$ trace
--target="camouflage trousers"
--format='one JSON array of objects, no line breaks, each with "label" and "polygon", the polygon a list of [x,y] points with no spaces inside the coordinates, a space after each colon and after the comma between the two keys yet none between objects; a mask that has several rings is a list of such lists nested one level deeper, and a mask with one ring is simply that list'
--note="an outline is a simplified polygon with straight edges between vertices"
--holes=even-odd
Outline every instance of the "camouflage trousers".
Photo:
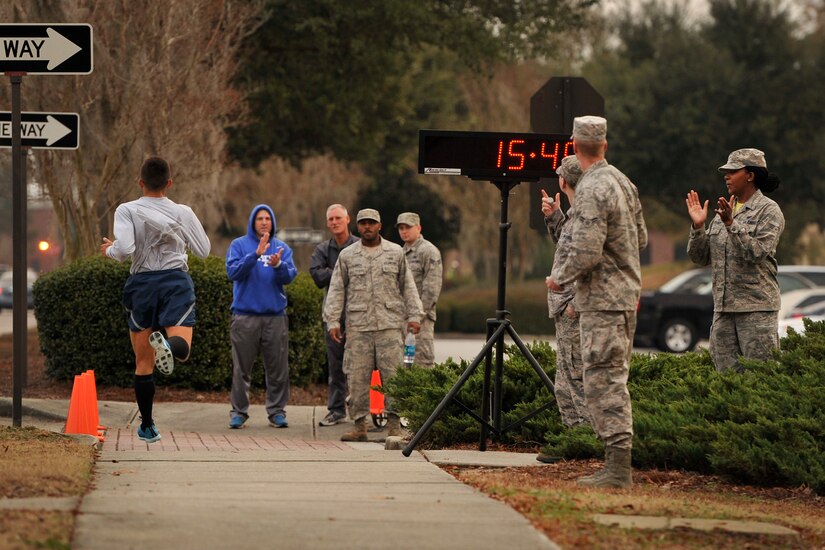
[{"label": "camouflage trousers", "polygon": [[742,368],[738,361],[739,356],[750,359],[767,360],[771,358],[771,350],[778,348],[778,311],[761,311],[759,312],[714,312],[710,335],[709,350],[716,370],[721,372],[731,368],[741,372]]},{"label": "camouflage trousers", "polygon": [[566,311],[554,317],[556,333],[557,351],[556,358],[555,395],[562,421],[568,428],[583,424],[592,424],[585,400],[583,380],[583,366],[581,354],[579,319],[577,313],[571,316]]},{"label": "camouflage trousers", "polygon": [[435,322],[426,317],[420,322],[420,330],[416,337],[416,351],[414,364],[424,368],[432,368],[434,364],[434,326]]},{"label": "camouflage trousers", "polygon": [[594,430],[605,445],[628,450],[632,447],[632,413],[630,397],[627,386],[632,340],[636,324],[636,311],[589,311],[579,313],[581,336],[581,350],[584,367],[583,379],[586,404],[590,413]]},{"label": "camouflage trousers", "polygon": [[[349,408],[350,416],[355,420],[366,416],[370,413],[369,408],[369,394],[372,372],[374,368],[378,368],[383,383],[387,381],[393,377],[402,361],[403,353],[403,342],[402,333],[400,329],[356,332],[349,328],[346,338],[344,357],[344,370],[346,374],[350,392],[350,404]],[[390,413],[392,409],[390,397],[385,394],[385,410]]]}]

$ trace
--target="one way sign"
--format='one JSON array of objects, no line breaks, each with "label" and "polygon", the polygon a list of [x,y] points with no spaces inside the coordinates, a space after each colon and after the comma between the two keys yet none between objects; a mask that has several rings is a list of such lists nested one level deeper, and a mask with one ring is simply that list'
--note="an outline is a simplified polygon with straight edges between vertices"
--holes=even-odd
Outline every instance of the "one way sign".
[{"label": "one way sign", "polygon": [[[77,149],[79,145],[79,115],[75,113],[59,113],[21,112],[21,130],[22,146],[43,149]],[[7,148],[12,147],[12,128],[10,112],[0,112],[0,147]]]},{"label": "one way sign", "polygon": [[92,27],[87,24],[0,24],[0,73],[16,72],[30,74],[90,74],[93,69],[93,50]]}]

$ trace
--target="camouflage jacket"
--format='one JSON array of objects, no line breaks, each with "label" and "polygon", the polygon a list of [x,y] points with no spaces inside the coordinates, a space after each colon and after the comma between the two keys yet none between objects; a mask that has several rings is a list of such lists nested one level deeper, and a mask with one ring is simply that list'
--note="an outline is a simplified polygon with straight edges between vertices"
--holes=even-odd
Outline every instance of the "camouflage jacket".
[{"label": "camouflage jacket", "polygon": [[[548,303],[551,316],[557,316],[564,312],[570,302],[574,299],[575,293],[575,283],[567,285],[560,291],[553,291],[548,289]],[[574,215],[575,211],[571,207],[566,215],[560,209],[555,211],[549,216],[544,216],[544,221],[548,231],[554,242],[558,243],[565,228],[570,228],[569,224],[566,224],[568,217]],[[557,245],[556,250],[556,255],[562,256]]]},{"label": "camouflage jacket", "polygon": [[576,280],[576,311],[628,311],[636,309],[641,289],[641,279],[639,251],[647,245],[647,231],[636,187],[624,174],[603,159],[590,166],[583,174],[576,187],[575,210],[560,238],[552,272],[552,279],[563,287]]},{"label": "camouflage jacket", "polygon": [[418,293],[421,300],[424,313],[426,317],[434,321],[436,320],[436,304],[442,288],[442,261],[440,252],[436,246],[420,236],[412,245],[405,243],[403,247],[406,258],[407,265],[413,276]]},{"label": "camouflage jacket", "polygon": [[692,261],[700,265],[712,265],[714,310],[720,312],[778,311],[780,305],[780,295],[777,277],[776,247],[785,224],[784,216],[776,202],[768,198],[758,190],[735,215],[730,226],[726,227],[718,216],[714,216],[707,228],[691,229],[687,249],[688,254]]},{"label": "camouflage jacket", "polygon": [[324,307],[324,319],[329,329],[339,328],[342,311],[346,307],[345,316],[348,330],[361,332],[394,329],[401,330],[406,322],[420,322],[423,312],[412,274],[408,268],[402,248],[396,244],[381,238],[380,249],[374,254],[367,253],[363,244],[359,241],[342,250],[334,269]]}]

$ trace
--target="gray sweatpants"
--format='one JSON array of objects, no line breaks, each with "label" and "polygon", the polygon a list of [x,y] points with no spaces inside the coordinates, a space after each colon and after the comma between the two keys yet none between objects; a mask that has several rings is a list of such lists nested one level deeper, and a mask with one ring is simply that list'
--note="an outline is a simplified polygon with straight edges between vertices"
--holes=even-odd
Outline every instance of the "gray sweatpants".
[{"label": "gray sweatpants", "polygon": [[263,357],[266,383],[266,410],[268,418],[278,414],[284,414],[289,394],[288,347],[288,321],[286,316],[255,316],[234,314],[231,323],[231,335],[233,366],[233,378],[230,398],[231,402],[231,414],[248,417],[249,401],[249,392],[253,364],[260,353]]}]

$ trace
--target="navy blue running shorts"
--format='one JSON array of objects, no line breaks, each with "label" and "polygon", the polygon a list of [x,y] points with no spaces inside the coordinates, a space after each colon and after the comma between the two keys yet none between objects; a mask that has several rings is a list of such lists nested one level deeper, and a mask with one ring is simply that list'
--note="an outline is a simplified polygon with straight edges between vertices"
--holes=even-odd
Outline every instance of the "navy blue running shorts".
[{"label": "navy blue running shorts", "polygon": [[122,302],[128,314],[128,323],[131,331],[138,332],[149,328],[156,330],[171,326],[195,326],[195,300],[194,285],[189,273],[178,270],[164,270],[138,273],[130,275],[124,287]]}]

